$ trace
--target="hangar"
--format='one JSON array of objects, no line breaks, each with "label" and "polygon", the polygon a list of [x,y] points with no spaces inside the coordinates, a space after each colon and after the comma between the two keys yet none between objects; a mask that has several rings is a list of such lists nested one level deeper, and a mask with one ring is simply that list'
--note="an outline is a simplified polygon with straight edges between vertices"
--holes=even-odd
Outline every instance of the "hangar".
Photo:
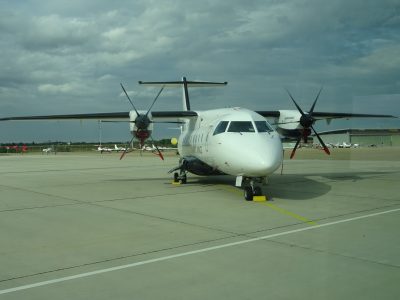
[{"label": "hangar", "polygon": [[340,130],[336,130],[324,132],[319,133],[325,143],[335,144],[340,143],[354,144],[358,144],[361,146],[400,146],[400,129],[344,129]]}]

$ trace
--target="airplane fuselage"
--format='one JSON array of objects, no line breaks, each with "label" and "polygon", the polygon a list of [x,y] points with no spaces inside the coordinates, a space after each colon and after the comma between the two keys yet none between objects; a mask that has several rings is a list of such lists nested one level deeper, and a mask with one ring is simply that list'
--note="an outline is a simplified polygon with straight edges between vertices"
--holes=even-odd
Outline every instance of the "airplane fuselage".
[{"label": "airplane fuselage", "polygon": [[278,169],[282,162],[283,156],[282,144],[278,133],[266,122],[265,118],[251,110],[240,108],[228,108],[197,112],[199,117],[186,120],[178,144],[179,153],[187,164],[186,168],[189,172],[200,175],[221,174],[227,174],[235,176],[254,177],[266,177]]}]

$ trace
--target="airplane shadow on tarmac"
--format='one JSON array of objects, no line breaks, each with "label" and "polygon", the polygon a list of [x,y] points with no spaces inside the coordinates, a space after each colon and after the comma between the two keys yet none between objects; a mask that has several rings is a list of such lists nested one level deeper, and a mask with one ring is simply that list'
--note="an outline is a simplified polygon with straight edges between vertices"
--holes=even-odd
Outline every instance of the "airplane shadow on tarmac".
[{"label": "airplane shadow on tarmac", "polygon": [[[107,179],[103,181],[116,182],[143,182],[156,181],[165,182],[163,181],[170,179],[167,177],[162,177],[158,178],[154,177],[145,177],[141,178],[127,178],[111,179]],[[172,181],[172,178],[171,179]]]},{"label": "airplane shadow on tarmac", "polygon": [[[269,179],[269,183],[262,187],[263,193],[270,198],[280,198],[290,200],[306,200],[324,195],[330,192],[331,188],[331,182],[343,182],[348,181],[355,182],[382,176],[392,172],[342,172],[338,173],[321,173],[299,174],[285,174],[281,175],[277,174],[273,174]],[[235,177],[226,175],[226,176],[191,177],[189,174],[188,179],[188,184],[197,185],[195,184],[206,185],[221,185],[234,186]]]},{"label": "airplane shadow on tarmac", "polygon": [[280,198],[290,200],[307,200],[311,198],[315,198],[327,194],[331,190],[331,186],[324,182],[319,181],[315,179],[311,179],[302,174],[290,175],[285,174],[283,175],[277,175],[271,176],[268,185],[264,186],[263,190],[269,197],[276,198]]},{"label": "airplane shadow on tarmac", "polygon": [[382,176],[392,172],[342,172],[338,173],[321,173],[299,174],[285,174],[281,175],[275,174],[271,176],[269,184],[263,190],[273,197],[281,198],[291,200],[305,200],[318,197],[327,194],[331,189],[331,183],[336,182],[355,182]]},{"label": "airplane shadow on tarmac", "polygon": [[[331,182],[339,182],[350,181],[354,182],[378,177],[392,172],[341,172],[339,173],[320,173],[298,174],[273,174],[269,179],[269,183],[262,187],[263,193],[271,199],[278,198],[289,200],[306,200],[319,197],[328,193],[331,189]],[[183,185],[188,187],[199,185],[203,186],[224,185],[234,187],[235,177],[230,175],[208,176],[204,177],[188,174],[187,184]],[[159,181],[160,184],[170,185],[172,180],[167,177],[156,178],[154,177],[142,178],[120,179],[111,179],[106,181],[129,181],[136,182]]]},{"label": "airplane shadow on tarmac", "polygon": [[[331,188],[328,184],[320,182],[316,180],[310,179],[302,175],[276,175],[270,177],[268,185],[263,185],[262,189],[264,194],[268,196],[268,198],[281,198],[295,200],[305,200],[323,195],[329,192]],[[235,177],[231,176],[209,176],[207,177],[188,177],[188,184],[197,185],[219,185],[234,186],[235,181]],[[239,187],[238,190],[242,190]]]}]

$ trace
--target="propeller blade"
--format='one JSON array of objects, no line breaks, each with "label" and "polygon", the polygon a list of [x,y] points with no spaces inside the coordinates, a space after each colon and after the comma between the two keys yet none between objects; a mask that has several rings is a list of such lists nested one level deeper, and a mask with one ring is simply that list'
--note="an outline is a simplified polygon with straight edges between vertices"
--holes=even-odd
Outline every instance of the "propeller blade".
[{"label": "propeller blade", "polygon": [[139,113],[131,100],[123,85],[122,84],[121,82],[120,84],[126,96],[131,104],[133,108],[137,114],[138,116],[139,114]]},{"label": "propeller blade", "polygon": [[323,88],[324,87],[321,87],[312,106],[309,112],[311,116],[314,110],[315,105],[318,99]]},{"label": "propeller blade", "polygon": [[125,149],[120,157],[120,159],[121,161],[128,152],[128,147],[130,144],[131,146],[134,139],[134,137],[132,137],[131,142],[130,140],[129,145],[126,146]]},{"label": "propeller blade", "polygon": [[163,161],[164,159],[164,158],[161,152],[157,146],[156,144],[155,146],[156,148],[158,153],[157,154]]},{"label": "propeller blade", "polygon": [[163,85],[157,95],[153,101],[153,102],[149,108],[145,115],[147,116],[150,111],[158,98],[163,90],[165,86],[166,85]]},{"label": "propeller blade", "polygon": [[154,141],[151,136],[150,138],[157,151],[156,155],[158,155],[163,161],[164,159],[164,158],[161,152],[157,146],[154,142]]},{"label": "propeller blade", "polygon": [[295,146],[292,151],[290,157],[291,160],[294,156],[298,146],[301,140],[301,137],[299,137],[295,145]]},{"label": "propeller blade", "polygon": [[302,115],[304,115],[304,113],[300,107],[296,102],[290,93],[288,89],[286,89],[287,92],[290,97],[294,103],[298,110],[301,114]]},{"label": "propeller blade", "polygon": [[125,149],[120,157],[120,160],[122,160],[126,154],[127,152],[127,150]]},{"label": "propeller blade", "polygon": [[319,135],[315,130],[312,125],[311,128],[317,137],[324,150],[326,154],[330,155],[330,152],[328,148],[323,141]]}]

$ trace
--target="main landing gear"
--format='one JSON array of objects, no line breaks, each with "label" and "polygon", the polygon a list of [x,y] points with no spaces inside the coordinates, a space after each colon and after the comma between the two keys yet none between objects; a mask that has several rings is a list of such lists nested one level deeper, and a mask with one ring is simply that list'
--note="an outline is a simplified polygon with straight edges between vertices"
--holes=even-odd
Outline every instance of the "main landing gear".
[{"label": "main landing gear", "polygon": [[187,176],[186,171],[180,170],[179,174],[178,172],[175,172],[174,175],[174,183],[178,183],[185,184],[187,183]]},{"label": "main landing gear", "polygon": [[[244,190],[244,197],[246,201],[253,201],[255,196],[256,197],[263,196],[262,187],[263,184],[267,182],[267,178],[265,177],[246,177],[238,176],[236,180],[236,186],[243,186]],[[262,201],[265,201],[265,197],[264,195],[264,200]]]},{"label": "main landing gear", "polygon": [[[180,159],[179,164],[179,166],[170,170],[168,173],[173,173],[173,183],[178,184],[176,183],[185,184],[187,183],[187,163],[184,159]],[[179,172],[179,173],[177,172],[178,170]]]}]

